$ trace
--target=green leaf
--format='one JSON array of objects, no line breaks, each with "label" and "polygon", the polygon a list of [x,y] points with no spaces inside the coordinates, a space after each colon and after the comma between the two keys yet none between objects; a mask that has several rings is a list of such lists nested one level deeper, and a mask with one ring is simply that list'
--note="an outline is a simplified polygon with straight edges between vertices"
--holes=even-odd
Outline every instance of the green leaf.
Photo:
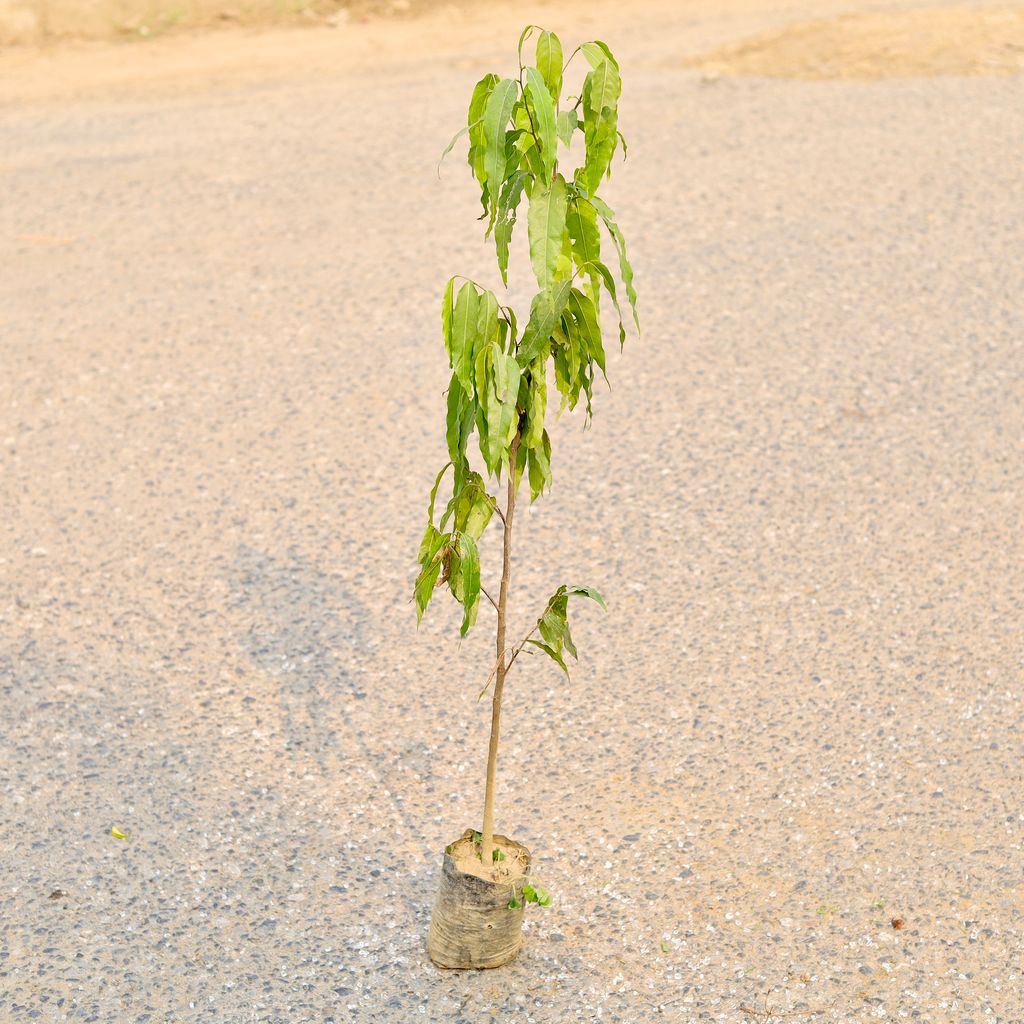
[{"label": "green leaf", "polygon": [[492,344],[481,353],[477,363],[477,377],[478,389],[482,386],[482,404],[485,428],[481,433],[481,451],[489,472],[496,473],[507,460],[508,448],[514,435],[517,422],[516,409],[521,371],[515,357],[501,351],[497,344]]},{"label": "green leaf", "polygon": [[483,117],[483,130],[485,149],[483,163],[488,200],[487,207],[493,219],[495,215],[506,168],[506,130],[518,95],[519,83],[513,79],[503,79],[495,84],[487,99]]},{"label": "green leaf", "polygon": [[475,343],[468,362],[467,371],[472,381],[472,369],[475,365],[476,357],[484,346],[497,342],[499,338],[498,319],[499,305],[494,294],[489,291],[484,291],[479,297],[477,311],[477,331]]},{"label": "green leaf", "polygon": [[563,65],[563,50],[558,36],[548,31],[542,31],[538,39],[536,51],[536,64],[549,90],[553,100],[558,101],[561,92]]},{"label": "green leaf", "polygon": [[493,514],[495,503],[493,498],[486,494],[485,490],[481,487],[480,491],[476,494],[471,508],[466,518],[464,532],[473,539],[478,540],[483,533]]},{"label": "green leaf", "polygon": [[508,903],[508,909],[519,909],[523,904],[514,896]]},{"label": "green leaf", "polygon": [[556,344],[554,350],[555,381],[556,387],[563,396],[569,408],[574,409],[579,399],[580,391],[585,389],[588,399],[588,414],[589,412],[592,372],[590,368],[591,363],[584,338],[574,317],[567,313],[562,316],[559,326],[552,334]]},{"label": "green leaf", "polygon": [[420,549],[418,561],[425,568],[433,562],[441,551],[449,542],[452,536],[448,533],[443,533],[428,525]]},{"label": "green leaf", "polygon": [[499,862],[505,860],[506,856],[503,851],[495,847],[492,851],[492,862]]},{"label": "green leaf", "polygon": [[541,495],[545,489],[550,488],[552,477],[550,464],[551,452],[550,442],[547,432],[543,431],[540,445],[526,449],[529,481],[532,501]]},{"label": "green leaf", "polygon": [[526,421],[521,440],[521,446],[527,449],[535,448],[541,444],[544,428],[547,394],[546,355],[542,353],[529,367],[529,385],[525,405]]},{"label": "green leaf", "polygon": [[520,66],[522,63],[522,52],[523,44],[534,29],[541,31],[540,27],[534,24],[528,24],[523,30],[520,37],[517,48]]},{"label": "green leaf", "polygon": [[570,586],[565,588],[566,596],[584,596],[594,601],[600,605],[602,609],[608,610],[603,596],[594,588],[586,586]]},{"label": "green leaf", "polygon": [[428,511],[428,522],[432,523],[433,519],[436,496],[441,481],[446,471],[453,464],[449,462],[441,469],[437,475],[430,493]]},{"label": "green leaf", "polygon": [[500,194],[494,233],[498,264],[503,283],[507,286],[507,270],[509,254],[509,247],[517,215],[517,209],[526,183],[530,176],[529,172],[518,170],[505,183]]},{"label": "green leaf", "polygon": [[617,295],[615,283],[610,271],[606,265],[602,262],[596,261],[593,265],[601,279],[606,289],[612,300],[617,316],[619,324],[619,330],[620,348],[624,345],[625,337],[625,330],[623,322],[622,314]]},{"label": "green leaf", "polygon": [[542,188],[536,188],[530,198],[528,216],[528,230],[531,261],[539,286],[543,289],[550,288],[556,279],[570,276],[562,258],[563,244],[566,229],[567,199],[566,184],[564,179],[559,173],[550,184]]},{"label": "green leaf", "polygon": [[552,660],[556,662],[565,674],[568,679],[569,675],[568,669],[560,652],[553,649],[543,642],[531,639],[525,642],[536,647],[548,655]]},{"label": "green leaf", "polygon": [[590,298],[578,289],[572,288],[566,307],[575,320],[581,337],[586,347],[587,353],[597,364],[603,373],[605,373],[605,357],[600,325],[597,312]]},{"label": "green leaf", "polygon": [[571,146],[573,134],[577,129],[579,125],[579,119],[576,109],[558,112],[556,123],[556,130],[558,137],[567,148]]},{"label": "green leaf", "polygon": [[586,144],[586,154],[584,168],[584,179],[589,195],[593,196],[609,166],[617,140],[617,105],[621,89],[621,81],[617,70],[611,61],[605,59],[586,76],[583,90],[584,132]]},{"label": "green leaf", "polygon": [[598,301],[597,266],[600,262],[600,236],[595,208],[587,201],[577,197],[568,204],[566,223],[573,260],[579,272],[586,272],[590,279],[591,295],[596,311],[599,307]]},{"label": "green leaf", "polygon": [[446,422],[446,440],[450,459],[454,467],[455,480],[453,489],[457,491],[461,489],[467,469],[466,451],[477,409],[477,403],[462,387],[457,376],[453,373],[448,392]]},{"label": "green leaf", "polygon": [[473,359],[478,327],[479,298],[475,286],[467,281],[460,288],[455,306],[452,323],[452,341],[451,364],[460,383],[467,392],[472,394],[473,383],[472,376]]},{"label": "green leaf", "polygon": [[528,884],[524,886],[522,891],[524,900],[528,902],[536,902],[537,897],[534,885]]},{"label": "green leaf", "polygon": [[660,944],[660,948],[662,952],[666,954],[670,952],[670,947],[668,941],[662,940]]},{"label": "green leaf", "polygon": [[465,636],[471,626],[475,623],[479,606],[480,584],[480,575],[479,554],[475,541],[466,533],[459,535],[459,551],[462,576],[462,601],[465,611],[459,635]]},{"label": "green leaf", "polygon": [[520,342],[517,357],[523,367],[533,362],[546,348],[552,334],[559,322],[566,305],[571,285],[568,278],[557,282],[535,295],[531,303],[530,317]]},{"label": "green leaf", "polygon": [[448,280],[442,302],[442,327],[445,349],[451,365],[452,355],[452,331],[453,307],[453,293],[455,278],[453,277]]},{"label": "green leaf", "polygon": [[434,550],[433,547],[435,540],[441,535],[431,521],[426,528],[419,549],[417,557],[417,561],[421,566],[428,562],[432,559]]},{"label": "green leaf", "polygon": [[481,203],[486,212],[488,208],[485,163],[486,141],[483,125],[483,117],[487,102],[495,86],[499,80],[497,75],[491,73],[483,77],[476,85],[473,92],[467,118],[470,145],[467,157],[470,168],[481,187]]},{"label": "green leaf", "polygon": [[536,68],[527,67],[526,75],[525,98],[532,112],[533,128],[539,141],[540,153],[543,169],[542,180],[547,182],[551,179],[557,155],[557,138],[555,101],[541,74]]},{"label": "green leaf", "polygon": [[551,902],[551,896],[545,892],[537,898],[537,905],[544,907],[550,906]]},{"label": "green leaf", "polygon": [[633,283],[633,271],[627,257],[625,239],[615,221],[613,212],[604,201],[594,195],[590,200],[597,212],[602,218],[608,231],[615,243],[618,251],[620,267],[620,273],[632,310],[638,333],[640,329],[636,306],[637,296]]},{"label": "green leaf", "polygon": [[608,59],[617,72],[619,70],[619,66],[607,44],[599,40],[594,40],[581,45],[580,50],[593,68],[597,68],[602,61]]},{"label": "green leaf", "polygon": [[440,560],[436,560],[424,568],[417,578],[414,591],[417,608],[417,623],[421,620],[424,612],[433,594],[434,588],[442,567]]},{"label": "green leaf", "polygon": [[438,174],[440,174],[440,165],[462,135],[466,134],[476,125],[470,124],[458,131],[452,138],[443,151],[438,161]]}]

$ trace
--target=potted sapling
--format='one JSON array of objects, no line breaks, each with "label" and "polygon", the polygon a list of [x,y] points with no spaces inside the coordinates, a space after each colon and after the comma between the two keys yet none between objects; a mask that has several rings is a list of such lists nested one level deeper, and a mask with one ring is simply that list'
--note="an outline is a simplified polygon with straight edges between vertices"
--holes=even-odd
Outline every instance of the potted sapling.
[{"label": "potted sapling", "polygon": [[[447,588],[462,608],[461,636],[475,625],[482,601],[494,607],[495,660],[483,691],[492,690],[482,821],[448,846],[428,936],[428,953],[436,965],[449,968],[489,968],[509,962],[520,949],[524,905],[550,903],[550,896],[531,874],[531,854],[522,844],[495,832],[495,790],[503,691],[510,672],[525,653],[546,654],[567,674],[566,656],[577,657],[568,623],[569,604],[580,597],[605,605],[599,591],[587,586],[559,585],[525,635],[509,642],[508,603],[515,515],[521,484],[534,502],[552,483],[552,446],[547,428],[552,383],[562,410],[582,405],[589,422],[595,383],[607,376],[600,306],[603,291],[616,315],[620,348],[626,337],[616,280],[601,256],[603,239],[617,261],[623,289],[639,329],[632,272],[613,212],[597,193],[619,145],[627,150],[616,121],[621,85],[619,67],[606,43],[584,42],[565,59],[557,35],[530,25],[520,37],[518,77],[484,76],[473,90],[467,125],[452,141],[468,133],[468,163],[480,188],[486,237],[493,235],[501,281],[507,286],[510,241],[522,200],[526,197],[529,256],[538,286],[521,330],[514,310],[472,279],[453,277],[448,281],[442,304],[442,334],[452,374],[447,392],[446,434],[448,458],[430,491],[427,526],[420,546],[414,596],[419,620],[437,588]],[[489,589],[482,582],[478,544],[485,530],[496,523],[503,533],[499,584]],[[577,70],[578,93],[563,99],[563,76]],[[536,33],[535,61],[524,63],[524,44]],[[439,497],[443,485],[452,495],[442,510]],[[565,166],[576,152],[576,167]]]}]

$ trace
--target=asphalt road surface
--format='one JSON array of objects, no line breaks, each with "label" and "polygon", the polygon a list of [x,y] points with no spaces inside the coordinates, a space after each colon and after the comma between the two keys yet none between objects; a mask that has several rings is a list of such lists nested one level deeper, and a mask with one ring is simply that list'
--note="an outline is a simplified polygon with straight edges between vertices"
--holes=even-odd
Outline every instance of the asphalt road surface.
[{"label": "asphalt road surface", "polygon": [[[444,458],[440,295],[449,273],[498,280],[460,148],[434,173],[479,73],[512,66],[519,13],[457,29],[371,26],[358,59],[331,61],[344,33],[291,34],[275,66],[115,83],[120,54],[140,72],[150,50],[105,50],[100,91],[67,82],[0,108],[0,1021],[168,1022],[577,1021],[1020,1022],[1024,1017],[1024,705],[1024,177],[1024,78],[1011,75],[816,81],[731,76],[684,67],[684,56],[809,13],[736,4],[721,14],[600,8],[576,30],[563,9],[546,18],[567,37],[606,37],[623,63],[622,125],[631,146],[608,188],[633,252],[644,333],[612,357],[590,431],[567,413],[553,429],[554,490],[519,518],[512,593],[514,628],[527,627],[559,582],[592,583],[608,596],[609,614],[581,607],[574,621],[581,658],[567,684],[550,664],[530,659],[509,679],[498,824],[531,848],[554,905],[529,911],[522,956],[498,972],[438,973],[425,957],[424,938],[444,845],[480,820],[488,706],[476,698],[489,669],[491,618],[458,644],[458,609],[440,598],[417,631],[410,594],[429,487]],[[523,250],[513,264],[513,301],[529,299]],[[494,543],[485,548],[485,582],[498,571]]]}]

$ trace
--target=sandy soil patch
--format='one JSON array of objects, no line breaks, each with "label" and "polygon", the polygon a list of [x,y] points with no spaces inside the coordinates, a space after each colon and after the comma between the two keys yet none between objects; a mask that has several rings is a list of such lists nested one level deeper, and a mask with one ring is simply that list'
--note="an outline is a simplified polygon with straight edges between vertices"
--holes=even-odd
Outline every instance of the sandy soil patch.
[{"label": "sandy soil patch", "polygon": [[877,79],[947,75],[1013,74],[1024,71],[1024,6],[980,8],[964,7],[854,14],[833,19],[804,22],[733,45],[725,46],[685,62],[690,65],[725,74],[808,79]]},{"label": "sandy soil patch", "polygon": [[415,15],[438,6],[445,0],[0,0],[0,44],[36,44],[64,40],[103,40],[133,38],[153,38],[169,33],[232,27],[338,25],[375,17],[399,18]]}]

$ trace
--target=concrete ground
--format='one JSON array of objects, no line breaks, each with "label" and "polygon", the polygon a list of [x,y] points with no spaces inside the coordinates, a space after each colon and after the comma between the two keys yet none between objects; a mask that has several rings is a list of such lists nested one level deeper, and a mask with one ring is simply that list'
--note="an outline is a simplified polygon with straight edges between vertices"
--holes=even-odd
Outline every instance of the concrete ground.
[{"label": "concrete ground", "polygon": [[[1024,611],[1024,78],[1015,74],[815,81],[739,76],[687,66],[702,51],[850,8],[830,3],[656,3],[441,14],[430,21],[10,56],[0,88],[0,1022],[563,1022],[1021,1022],[1024,1018],[1022,615]],[[480,72],[510,68],[519,26],[529,20],[612,44],[623,64],[628,157],[608,191],[632,245],[645,334],[612,359],[590,432],[568,415],[553,429],[555,490],[520,518],[512,598],[519,628],[562,580],[599,586],[611,611],[578,610],[580,661],[567,685],[550,665],[529,659],[508,682],[499,827],[530,846],[554,905],[529,911],[524,950],[512,967],[485,973],[438,973],[423,946],[443,846],[480,819],[487,705],[475,699],[490,666],[489,616],[460,647],[457,610],[440,599],[417,632],[410,596],[428,489],[444,457],[439,295],[450,272],[497,280],[458,149],[437,179],[434,168]],[[518,251],[513,299],[527,298],[525,254]]]}]

